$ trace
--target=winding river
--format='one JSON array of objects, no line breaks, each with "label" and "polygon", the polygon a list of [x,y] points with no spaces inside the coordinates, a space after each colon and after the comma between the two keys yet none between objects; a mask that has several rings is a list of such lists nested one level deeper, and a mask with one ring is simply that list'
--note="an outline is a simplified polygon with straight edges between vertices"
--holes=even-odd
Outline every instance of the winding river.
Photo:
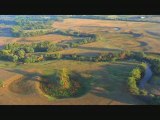
[{"label": "winding river", "polygon": [[144,76],[141,80],[139,84],[139,87],[142,89],[144,89],[146,83],[151,79],[152,75],[153,74],[149,65],[147,63],[147,65]]}]

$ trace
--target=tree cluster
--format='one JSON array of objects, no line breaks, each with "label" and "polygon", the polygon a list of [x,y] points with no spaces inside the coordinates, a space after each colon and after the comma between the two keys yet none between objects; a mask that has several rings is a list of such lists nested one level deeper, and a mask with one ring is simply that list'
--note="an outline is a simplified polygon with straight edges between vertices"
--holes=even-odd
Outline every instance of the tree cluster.
[{"label": "tree cluster", "polygon": [[134,95],[139,95],[140,93],[140,89],[138,87],[138,83],[142,76],[142,72],[140,68],[137,68],[133,69],[131,73],[129,78],[128,79],[128,84],[127,82],[129,89],[129,91]]}]

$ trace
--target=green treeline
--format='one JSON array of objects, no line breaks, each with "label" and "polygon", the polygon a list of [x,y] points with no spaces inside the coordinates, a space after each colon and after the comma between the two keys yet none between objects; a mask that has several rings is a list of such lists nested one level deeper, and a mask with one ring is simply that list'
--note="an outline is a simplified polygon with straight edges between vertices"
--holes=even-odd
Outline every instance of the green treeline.
[{"label": "green treeline", "polygon": [[54,20],[41,20],[43,21],[35,20],[33,21],[32,19],[28,19],[24,17],[19,17],[15,19],[16,25],[12,26],[11,29],[13,36],[18,37],[27,37],[40,35],[52,33],[53,31],[52,25],[53,21]]},{"label": "green treeline", "polygon": [[131,71],[130,76],[128,78],[128,83],[129,91],[134,95],[141,95],[139,94],[147,95],[147,91],[145,90],[143,90],[139,89],[138,85],[140,80],[141,80],[144,74],[146,65],[144,62],[141,66],[139,66]]},{"label": "green treeline", "polygon": [[[0,57],[1,59],[16,62],[24,62],[28,63],[31,62],[35,62],[44,60],[44,59],[41,54],[41,56],[36,56],[31,54],[31,53],[40,52],[52,52],[59,51],[70,48],[77,47],[80,45],[92,42],[94,42],[98,39],[92,37],[87,37],[86,39],[79,41],[81,40],[76,40],[72,42],[64,43],[66,44],[59,43],[55,43],[47,41],[43,42],[29,44],[25,44],[11,43],[6,45],[3,50],[0,51]],[[56,57],[59,58],[59,57],[56,53]]]},{"label": "green treeline", "polygon": [[45,29],[31,30],[24,30],[19,26],[13,26],[11,29],[12,33],[14,37],[27,37],[36,36],[48,34],[53,33],[53,29]]}]

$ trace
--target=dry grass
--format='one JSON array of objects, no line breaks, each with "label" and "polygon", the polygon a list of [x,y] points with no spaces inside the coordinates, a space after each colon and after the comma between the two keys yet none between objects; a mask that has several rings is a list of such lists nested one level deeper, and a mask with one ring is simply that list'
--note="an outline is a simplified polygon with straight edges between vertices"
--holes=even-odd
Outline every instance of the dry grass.
[{"label": "dry grass", "polygon": [[[158,31],[160,31],[160,25],[159,23],[139,22],[132,22],[120,21],[100,20],[80,19],[65,19],[64,22],[55,22],[53,25],[53,27],[60,29],[71,29],[80,31],[85,32],[96,33],[101,34],[101,36],[107,41],[103,42],[100,42],[92,43],[85,45],[80,46],[79,48],[74,48],[76,49],[62,51],[62,53],[80,53],[84,54],[89,53],[95,53],[101,51],[100,49],[96,50],[98,48],[107,49],[105,48],[112,49],[121,49],[136,50],[140,50],[150,52],[160,52],[160,37],[158,38],[157,36],[151,35],[145,31],[151,31],[159,33]],[[139,33],[143,35],[142,37],[136,38],[131,35],[127,34],[121,34],[124,32],[129,32],[131,31],[137,33]],[[114,31],[113,28],[113,27],[117,27],[122,28],[118,31]],[[82,47],[84,48],[88,47],[87,48],[87,49],[82,49]],[[90,48],[93,50],[88,49],[88,48]],[[95,47],[95,51],[94,49]]]},{"label": "dry grass", "polygon": [[[67,30],[70,29],[77,30],[83,32],[98,33],[102,35],[106,40],[106,42],[98,42],[96,47],[93,44],[93,47],[103,48],[120,49],[139,50],[147,51],[152,52],[159,52],[160,50],[160,37],[155,36],[148,33],[145,31],[149,31],[156,32],[158,35],[160,30],[160,25],[159,23],[139,22],[132,22],[120,21],[102,20],[82,19],[65,19],[64,22],[55,22],[53,23],[53,27],[59,29],[63,29]],[[48,35],[45,35],[33,37],[23,38],[4,37],[0,37],[0,45],[1,45],[12,42],[17,42],[28,43],[40,41],[52,41],[57,42],[71,40],[75,39],[70,36],[67,36],[52,34]],[[143,34],[143,37],[135,38],[131,35],[123,34],[120,33],[124,32],[128,32],[130,31],[138,33]],[[74,53],[74,52],[83,53],[83,52],[87,53],[91,53],[95,52],[93,50],[89,51],[84,50],[80,49],[74,49],[73,48],[73,52],[70,50],[65,51],[68,52]],[[118,31],[116,31],[112,28],[117,27],[122,28]],[[148,45],[145,46],[141,45],[142,42],[144,42]],[[89,47],[87,46],[92,47],[92,43],[87,45],[83,45]]]},{"label": "dry grass", "polygon": [[103,27],[103,29],[109,30],[108,29],[108,27],[118,27],[122,28],[122,30],[126,31],[140,29],[151,29],[149,30],[155,29],[159,30],[160,29],[157,23],[140,22],[133,22],[119,21],[103,20],[99,20],[83,19],[65,19],[64,22],[55,22],[53,25],[54,28],[63,29],[67,29],[84,30],[85,32],[86,27],[90,27],[92,29],[89,29],[94,31],[96,28]]},{"label": "dry grass", "polygon": [[72,40],[74,39],[70,36],[66,36],[53,34],[48,34],[50,35],[44,35],[40,36],[30,37],[26,38],[26,40],[31,42],[38,41],[47,41],[58,42]]},{"label": "dry grass", "polygon": [[22,38],[8,37],[0,37],[0,46],[6,44],[14,42],[18,42],[17,41],[22,39]]},{"label": "dry grass", "polygon": [[5,82],[10,81],[12,79],[16,79],[20,77],[21,77],[21,75],[17,73],[12,72],[2,69],[0,69],[1,77],[0,75],[0,80],[1,80]]},{"label": "dry grass", "polygon": [[7,37],[0,37],[0,46],[10,43],[16,42],[23,43],[27,43],[25,44],[34,42],[47,41],[51,41],[56,43],[59,42],[64,41],[73,40],[73,37],[69,36],[66,36],[54,34],[51,34],[47,35],[37,36],[31,37],[21,38]]}]

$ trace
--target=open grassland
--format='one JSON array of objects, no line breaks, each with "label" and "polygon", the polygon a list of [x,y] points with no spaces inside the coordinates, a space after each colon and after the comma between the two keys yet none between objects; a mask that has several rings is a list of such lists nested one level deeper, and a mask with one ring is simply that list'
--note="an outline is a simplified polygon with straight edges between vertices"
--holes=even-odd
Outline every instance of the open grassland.
[{"label": "open grassland", "polygon": [[[130,94],[127,89],[127,77],[129,76],[129,72],[135,67],[136,67],[138,63],[130,62],[132,63],[124,62],[107,63],[101,62],[96,63],[88,62],[77,61],[61,60],[56,60],[54,61],[50,61],[39,63],[24,64],[14,67],[16,68],[9,71],[13,71],[16,73],[21,74],[24,76],[28,75],[27,76],[30,78],[26,79],[21,79],[24,81],[15,81],[18,83],[13,82],[10,84],[8,89],[5,94],[1,93],[4,93],[3,89],[1,89],[0,94],[4,97],[0,99],[0,103],[15,104],[145,104],[136,98],[130,95]],[[35,90],[35,84],[38,83],[33,77],[37,75],[49,75],[54,73],[54,71],[63,68],[63,67],[67,68],[71,71],[77,72],[83,76],[85,78],[86,78],[89,83],[89,90],[87,93],[80,97],[76,98],[50,100],[46,97],[38,92],[38,90]],[[34,100],[32,101],[27,98],[28,95],[28,97],[32,96]],[[7,98],[11,95],[13,95],[9,100]],[[14,100],[11,103],[10,99]],[[37,100],[37,103],[33,102]],[[7,63],[10,64],[10,62]]]},{"label": "open grassland", "polygon": [[[142,50],[148,52],[159,52],[160,50],[160,32],[159,34],[160,28],[160,24],[158,23],[140,22],[120,21],[102,20],[82,19],[66,19],[62,22],[55,22],[54,21],[53,26],[55,29],[66,30],[72,29],[73,30],[88,33],[92,33],[101,35],[101,36],[105,40],[94,43],[90,43],[82,46],[87,47],[92,47],[92,44],[95,48],[110,49],[119,49],[138,50]],[[1,46],[8,43],[15,42],[27,43],[45,41],[61,42],[62,41],[74,40],[75,38],[74,37],[57,34],[50,34],[46,35],[38,36],[22,38],[11,37],[7,37],[1,36],[0,39],[0,46]],[[73,51],[83,52],[85,50],[80,48],[82,47],[73,49]],[[65,50],[67,54],[67,52],[72,52],[72,50],[68,50],[68,51]],[[139,36],[134,35],[134,33],[139,34]],[[90,51],[89,49],[88,53],[93,52],[92,50]],[[86,49],[85,52],[87,52]]]},{"label": "open grassland", "polygon": [[21,43],[27,43],[25,44],[29,43],[36,42],[44,41],[48,41],[55,42],[55,43],[64,41],[73,40],[74,38],[70,36],[66,36],[55,34],[50,34],[46,35],[36,36],[23,38],[9,37],[0,37],[0,46],[10,43],[18,42]]},{"label": "open grassland", "polygon": [[0,69],[1,77],[0,75],[0,80],[4,82],[4,83],[11,80],[12,79],[16,79],[20,77],[21,77],[21,75],[17,73],[13,72],[8,71],[10,70],[4,69]]},{"label": "open grassland", "polygon": [[[123,32],[125,31],[129,31],[131,30],[135,31],[144,32],[144,30],[157,30],[157,32],[160,28],[159,29],[159,24],[157,23],[141,22],[135,22],[119,21],[103,20],[99,20],[83,19],[65,19],[64,22],[55,22],[53,25],[54,28],[63,29],[72,29],[79,30],[87,32],[92,32],[96,31],[95,32],[99,31],[99,29],[107,30],[112,28],[113,29],[115,27],[120,27]],[[87,29],[91,28],[90,29],[90,30]]]},{"label": "open grassland", "polygon": [[55,43],[63,41],[73,40],[73,37],[69,36],[65,36],[56,34],[50,34],[48,35],[44,35],[40,36],[30,37],[26,38],[27,41],[33,41],[31,42],[38,41],[48,41],[57,42]]},{"label": "open grassland", "polygon": [[92,54],[102,52],[111,52],[121,50],[128,50],[126,49],[133,50],[138,50],[143,49],[139,46],[141,46],[141,43],[134,41],[134,40],[131,36],[127,35],[115,34],[110,34],[110,36],[105,36],[107,37],[102,40],[104,41],[99,41],[87,44],[82,45],[77,48],[61,51],[63,54],[74,53],[79,53],[91,55]]},{"label": "open grassland", "polygon": [[[104,49],[108,48],[108,49],[112,48],[117,49],[139,50],[142,50],[148,52],[159,52],[160,50],[160,41],[159,43],[160,38],[156,36],[159,35],[160,28],[160,24],[159,23],[139,22],[116,21],[102,20],[98,20],[78,19],[65,19],[64,22],[55,22],[53,25],[53,27],[60,29],[65,29],[63,30],[71,29],[83,32],[87,32],[92,33],[99,34],[103,37],[104,41],[102,42],[92,43],[88,44],[89,47],[92,47],[92,44],[94,44],[98,47]],[[81,51],[81,48],[76,48],[75,50],[73,49],[74,52]],[[154,34],[148,33],[148,31],[153,31],[153,32],[157,31],[156,35]],[[134,33],[139,34],[139,36],[135,36]],[[114,30],[115,28],[119,28],[119,30]],[[72,50],[67,50],[70,52],[72,52]],[[87,46],[88,45],[83,45],[83,46]]]}]

